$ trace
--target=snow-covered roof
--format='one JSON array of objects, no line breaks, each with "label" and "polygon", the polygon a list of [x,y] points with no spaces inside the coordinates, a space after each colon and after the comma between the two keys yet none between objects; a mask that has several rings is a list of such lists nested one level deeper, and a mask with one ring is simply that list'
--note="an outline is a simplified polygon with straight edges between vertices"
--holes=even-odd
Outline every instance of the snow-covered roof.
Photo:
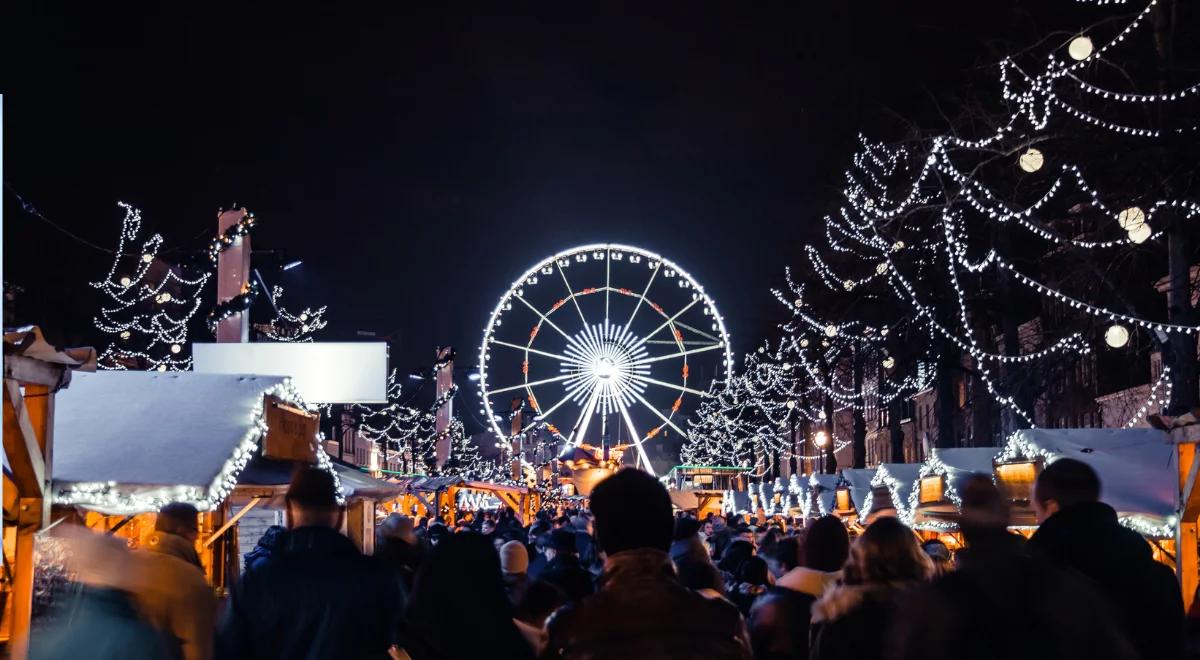
[{"label": "snow-covered roof", "polygon": [[1073,458],[1089,465],[1095,470],[1101,482],[1101,500],[1113,507],[1126,525],[1148,535],[1167,536],[1173,534],[1178,504],[1178,458],[1176,449],[1165,432],[1154,429],[1035,429],[1019,431],[1011,436],[1000,456],[1003,460],[1019,456],[1030,458],[1041,456],[1049,463],[1063,457]]},{"label": "snow-covered roof", "polygon": [[[878,466],[871,480],[872,487],[883,486],[888,489],[893,506],[899,518],[906,524],[911,524],[912,511],[909,506],[909,497],[912,492],[919,477],[920,464],[886,463]],[[867,497],[863,507],[859,513],[864,518],[875,509],[874,496]]]},{"label": "snow-covered roof", "polygon": [[863,469],[847,468],[842,471],[842,476],[849,483],[851,498],[856,510],[862,511],[865,504],[865,500],[871,489],[871,481],[874,476],[876,470],[873,468]]},{"label": "snow-covered roof", "polygon": [[298,400],[286,377],[246,375],[224,375],[183,372],[106,371],[76,374],[70,387],[56,397],[53,490],[56,504],[75,504],[111,513],[133,513],[156,510],[168,502],[186,501],[207,510],[226,498],[241,471],[252,456],[266,427],[262,409],[264,394],[274,394],[288,401]]},{"label": "snow-covered roof", "polygon": [[809,483],[812,489],[817,506],[817,510],[809,512],[812,517],[818,517],[830,515],[835,508],[836,489],[839,482],[838,475],[814,473],[809,476]]}]

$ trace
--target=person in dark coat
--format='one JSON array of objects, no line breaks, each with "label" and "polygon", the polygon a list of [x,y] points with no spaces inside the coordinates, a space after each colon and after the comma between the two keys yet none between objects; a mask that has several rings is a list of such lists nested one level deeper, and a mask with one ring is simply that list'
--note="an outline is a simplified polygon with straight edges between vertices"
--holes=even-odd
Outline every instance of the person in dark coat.
[{"label": "person in dark coat", "polygon": [[825,516],[815,521],[806,533],[802,550],[797,548],[801,564],[783,574],[752,607],[747,620],[756,660],[807,659],[809,654],[811,610],[812,604],[840,579],[842,568],[849,554],[849,539],[844,523],[834,516]]},{"label": "person in dark coat", "polygon": [[671,501],[665,488],[650,474],[628,467],[601,481],[591,493],[591,508],[595,519],[596,541],[607,557],[597,593],[558,610],[547,623],[548,643],[544,657],[568,659],[597,658],[705,658],[709,660],[749,660],[750,652],[742,619],[735,607],[723,599],[705,597],[680,585],[667,552],[672,541],[673,519]]},{"label": "person in dark coat", "polygon": [[244,555],[244,573],[261,567],[267,563],[287,530],[284,526],[272,525],[266,529],[252,550]]},{"label": "person in dark coat", "polygon": [[384,656],[396,640],[402,606],[402,589],[398,575],[375,559],[362,555],[350,540],[338,532],[346,511],[337,501],[337,492],[331,473],[315,468],[303,468],[294,475],[285,499],[291,528],[267,565],[246,574],[233,591],[217,634],[217,658],[266,660],[273,659],[375,658]]},{"label": "person in dark coat", "polygon": [[743,615],[747,615],[757,600],[765,594],[769,586],[769,570],[766,562],[762,557],[754,556],[745,561],[739,566],[735,582],[728,594],[728,598],[735,604]]},{"label": "person in dark coat", "polygon": [[1085,577],[1024,554],[1022,538],[1009,532],[1009,505],[988,476],[978,475],[968,480],[960,490],[962,500],[960,526],[967,547],[956,552],[957,568],[914,593],[899,611],[893,628],[889,660],[1006,660],[1013,657],[1031,660],[1132,660],[1138,656],[1113,620],[1111,610]]},{"label": "person in dark coat", "polygon": [[583,567],[575,550],[576,530],[564,527],[552,531],[546,551],[548,561],[538,578],[557,587],[573,602],[593,593],[595,589],[592,574]]},{"label": "person in dark coat", "polygon": [[493,658],[497,660],[530,660],[536,653],[514,621],[514,610],[505,593],[502,581],[500,559],[492,543],[485,537],[473,531],[449,535],[436,547],[418,572],[405,615],[405,633],[400,646],[414,660],[454,660],[472,658]]},{"label": "person in dark coat", "polygon": [[52,623],[34,634],[30,642],[29,657],[33,660],[56,660],[72,658],[86,658],[92,660],[173,660],[174,656],[167,641],[152,624],[140,617],[132,592],[137,586],[136,561],[120,539],[92,532],[88,529],[71,527],[58,532],[70,549],[68,563],[80,586],[73,596],[57,604]]},{"label": "person in dark coat", "polygon": [[1154,560],[1150,544],[1137,533],[1121,525],[1113,508],[1099,501],[1102,486],[1094,470],[1079,460],[1062,458],[1045,467],[1036,479],[1032,501],[1040,526],[1027,545],[1029,552],[1058,566],[1074,569],[1092,580],[1107,599],[1120,626],[1141,657],[1168,660],[1183,657],[1184,649],[1182,596],[1172,570]]},{"label": "person in dark coat", "polygon": [[920,548],[912,531],[894,518],[882,518],[872,523],[851,548],[850,556],[843,573],[843,583],[827,590],[812,606],[812,624],[815,628],[809,656],[815,660],[870,660],[884,657],[888,632],[893,619],[911,590],[930,578],[932,563]]},{"label": "person in dark coat", "polygon": [[424,547],[415,532],[415,524],[412,518],[392,512],[377,529],[374,556],[393,570],[400,576],[402,584],[406,592],[411,591],[416,573],[424,557]]}]

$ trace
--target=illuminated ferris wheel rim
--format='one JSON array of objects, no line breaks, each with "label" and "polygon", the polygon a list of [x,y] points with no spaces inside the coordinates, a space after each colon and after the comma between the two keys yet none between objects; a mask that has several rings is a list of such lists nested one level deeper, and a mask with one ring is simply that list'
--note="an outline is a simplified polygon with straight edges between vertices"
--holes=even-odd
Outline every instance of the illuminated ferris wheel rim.
[{"label": "illuminated ferris wheel rim", "polygon": [[[653,303],[647,294],[655,276],[665,270],[683,279],[696,295],[691,303],[662,325],[674,326],[673,320],[699,301],[709,310],[718,338],[714,347],[705,350],[720,349],[722,353],[719,366],[727,374],[733,369],[733,363],[728,332],[714,300],[690,273],[671,260],[657,253],[638,247],[617,243],[593,243],[574,247],[541,259],[515,279],[490,313],[479,348],[479,395],[493,432],[502,440],[508,440],[512,435],[504,432],[497,421],[497,414],[490,399],[495,394],[489,386],[489,371],[487,363],[489,344],[494,336],[497,322],[509,308],[513,299],[522,297],[519,292],[547,268],[563,270],[559,262],[583,255],[583,259],[602,253],[601,259],[607,261],[606,272],[611,272],[611,262],[625,259],[626,254],[657,263],[650,281],[639,297],[638,308],[644,302],[661,315],[666,316],[661,307]],[[572,362],[578,362],[584,378],[591,377],[593,384],[603,380],[602,395],[614,399],[632,395],[628,388],[619,391],[611,388],[608,383],[644,383],[644,377],[634,373],[636,356],[627,354],[619,355],[605,352],[606,341],[592,341],[590,355],[595,359],[588,368],[583,362],[588,359],[588,355],[578,354],[571,356]],[[555,327],[572,344],[586,352],[589,348],[578,344],[588,342],[589,331],[596,338],[615,337],[621,331],[606,320],[604,325],[597,324],[590,331],[587,326],[573,337]],[[607,296],[613,292],[629,294],[606,283],[604,287],[575,291],[562,274],[570,294],[550,310],[551,314],[569,301],[577,304],[580,297],[603,291]],[[548,321],[549,314],[544,314],[523,300],[540,318],[534,332]],[[634,346],[625,345],[626,349],[639,350],[653,332],[644,339],[636,341]],[[507,343],[505,345],[530,352],[533,340],[532,336],[528,345],[522,347]],[[644,451],[641,446],[644,438],[635,442],[640,452]],[[687,392],[705,394],[693,388],[684,388]],[[685,357],[685,370],[688,351],[681,351],[680,357]],[[538,420],[549,416],[539,410]],[[664,426],[669,424],[678,430],[676,425],[664,419]],[[622,330],[628,334],[628,322]],[[532,386],[526,373],[526,384]],[[516,388],[503,388],[501,392]]]}]

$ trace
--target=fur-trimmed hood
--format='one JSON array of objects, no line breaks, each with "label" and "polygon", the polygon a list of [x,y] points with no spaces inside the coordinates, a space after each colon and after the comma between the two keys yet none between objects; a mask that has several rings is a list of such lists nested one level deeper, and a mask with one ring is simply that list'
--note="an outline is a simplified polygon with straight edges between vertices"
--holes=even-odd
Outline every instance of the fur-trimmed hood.
[{"label": "fur-trimmed hood", "polygon": [[910,582],[896,582],[892,583],[879,583],[860,585],[850,585],[840,584],[825,591],[824,595],[812,605],[812,623],[835,621],[870,601],[881,602],[890,601],[898,592],[917,584]]}]

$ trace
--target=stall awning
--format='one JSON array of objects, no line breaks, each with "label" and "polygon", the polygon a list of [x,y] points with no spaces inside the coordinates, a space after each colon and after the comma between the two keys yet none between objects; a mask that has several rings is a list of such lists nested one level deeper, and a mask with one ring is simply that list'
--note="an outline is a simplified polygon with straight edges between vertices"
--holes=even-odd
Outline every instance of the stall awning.
[{"label": "stall awning", "polygon": [[210,509],[226,497],[258,445],[265,428],[263,404],[265,394],[274,394],[286,400],[296,400],[286,377],[196,374],[192,372],[105,371],[75,374],[71,387],[57,395],[55,421],[54,494],[55,504],[75,504],[110,513],[133,513],[156,510],[167,502],[188,501],[203,509]]},{"label": "stall awning", "polygon": [[847,468],[842,471],[842,476],[849,483],[851,497],[856,511],[862,512],[867,495],[871,492],[871,481],[875,473],[875,468],[863,469]]},{"label": "stall awning", "polygon": [[1066,456],[1088,464],[1096,471],[1101,483],[1101,500],[1114,508],[1128,526],[1151,536],[1170,536],[1173,532],[1179,497],[1178,455],[1166,432],[1153,429],[1035,429],[1019,431],[1010,438],[1004,450],[1005,456],[1043,457],[1049,462]]}]

